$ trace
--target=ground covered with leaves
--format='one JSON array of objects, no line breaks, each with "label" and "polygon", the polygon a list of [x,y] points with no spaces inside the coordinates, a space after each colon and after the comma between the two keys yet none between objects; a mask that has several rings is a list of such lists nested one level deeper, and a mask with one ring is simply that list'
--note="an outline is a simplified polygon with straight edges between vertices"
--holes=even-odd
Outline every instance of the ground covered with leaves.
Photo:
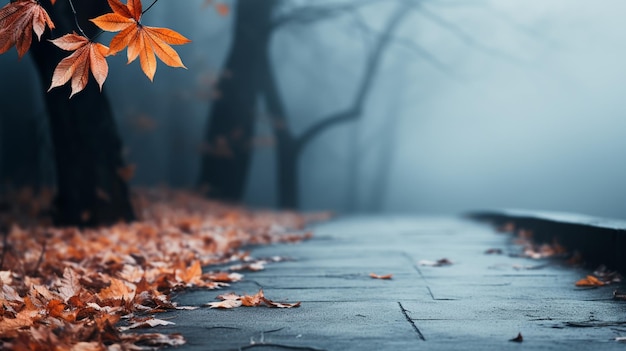
[{"label": "ground covered with leaves", "polygon": [[[244,250],[246,246],[282,242],[296,242],[311,236],[302,230],[308,221],[320,219],[319,215],[313,216],[262,211],[252,211],[208,201],[188,193],[165,191],[142,191],[136,198],[141,220],[98,229],[59,228],[38,225],[27,228],[14,225],[3,236],[0,263],[0,348],[20,350],[139,350],[183,344],[186,340],[179,334],[133,333],[134,329],[172,323],[154,317],[157,313],[174,309],[194,309],[200,306],[179,306],[171,300],[173,292],[194,288],[213,289],[226,286],[243,278],[238,271],[262,269],[267,260],[254,260]],[[293,307],[265,299],[261,291],[255,296],[230,296],[223,300],[234,305],[265,305],[269,307]],[[229,266],[221,271],[210,271],[211,265]]]}]

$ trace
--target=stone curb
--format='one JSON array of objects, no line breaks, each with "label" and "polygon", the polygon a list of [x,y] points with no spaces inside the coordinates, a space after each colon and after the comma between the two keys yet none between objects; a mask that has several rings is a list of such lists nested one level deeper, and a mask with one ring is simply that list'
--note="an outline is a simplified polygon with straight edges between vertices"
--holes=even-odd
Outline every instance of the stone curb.
[{"label": "stone curb", "polygon": [[488,210],[472,212],[465,216],[472,219],[490,223],[497,227],[516,230],[525,229],[533,232],[533,240],[538,243],[550,243],[557,242],[569,251],[580,253],[586,263],[595,266],[603,264],[609,268],[622,272],[626,272],[626,221],[600,218],[577,214],[568,213],[525,210]]}]

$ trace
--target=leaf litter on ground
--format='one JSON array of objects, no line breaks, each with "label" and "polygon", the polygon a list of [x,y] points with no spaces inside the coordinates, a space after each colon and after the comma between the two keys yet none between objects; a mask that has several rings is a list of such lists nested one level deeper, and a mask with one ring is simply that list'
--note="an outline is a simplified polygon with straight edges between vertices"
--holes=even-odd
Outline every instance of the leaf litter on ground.
[{"label": "leaf litter on ground", "polygon": [[[137,350],[185,344],[181,334],[129,333],[131,329],[169,325],[174,323],[153,317],[156,313],[177,309],[194,309],[198,306],[178,306],[171,293],[188,289],[219,289],[242,279],[242,274],[234,272],[203,272],[202,267],[227,264],[242,258],[242,246],[286,242],[294,243],[310,237],[311,233],[302,233],[302,228],[310,221],[326,219],[327,215],[302,215],[290,212],[250,211],[240,207],[227,206],[184,192],[165,190],[138,190],[134,200],[142,219],[132,223],[123,223],[97,229],[60,228],[43,225],[27,227],[14,225],[4,236],[0,253],[0,349],[49,349],[51,344],[60,349]],[[270,307],[290,308],[300,305],[270,301],[261,292],[248,298],[228,299],[221,302],[233,305],[263,303]]]}]

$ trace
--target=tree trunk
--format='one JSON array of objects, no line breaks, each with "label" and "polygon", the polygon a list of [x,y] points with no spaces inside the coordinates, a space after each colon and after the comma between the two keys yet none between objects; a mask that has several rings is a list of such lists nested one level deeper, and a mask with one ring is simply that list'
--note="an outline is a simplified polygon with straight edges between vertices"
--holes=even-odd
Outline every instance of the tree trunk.
[{"label": "tree trunk", "polygon": [[298,153],[294,145],[287,147],[283,144],[278,150],[278,158],[280,161],[277,165],[277,180],[279,187],[279,208],[297,210],[299,206],[299,179],[298,174],[299,158]]},{"label": "tree trunk", "polygon": [[284,106],[272,68],[269,51],[262,58],[263,68],[263,92],[268,110],[274,120],[274,130],[276,138],[278,183],[280,207],[288,209],[296,209],[300,206],[298,197],[299,189],[299,163],[302,152],[312,141],[324,132],[340,124],[358,119],[362,114],[385,51],[392,40],[391,36],[409,12],[410,3],[404,3],[398,7],[388,20],[385,29],[380,35],[371,53],[366,62],[359,86],[350,105],[347,109],[320,119],[302,134],[295,137],[289,127]]},{"label": "tree trunk", "polygon": [[264,99],[267,111],[270,117],[276,142],[276,175],[278,194],[278,207],[282,209],[297,209],[299,205],[299,162],[301,146],[293,136],[287,118],[283,100],[279,90],[271,61],[271,55],[269,45],[259,61],[261,68],[261,93]]},{"label": "tree trunk", "polygon": [[198,185],[202,188],[207,186],[210,197],[236,202],[243,198],[252,153],[255,121],[261,76],[261,59],[268,49],[272,29],[271,18],[277,0],[239,0],[235,13],[233,43],[217,86],[219,98],[213,103],[204,140],[202,160]]},{"label": "tree trunk", "polygon": [[[131,221],[134,217],[126,181],[119,173],[124,166],[122,155],[122,145],[107,96],[100,92],[96,82],[92,80],[83,91],[69,99],[70,89],[68,85],[45,93],[45,101],[49,119],[56,166],[57,182],[57,194],[55,200],[53,217],[56,225],[70,225],[89,226],[110,224],[120,220]],[[47,41],[51,36],[48,31],[40,42],[36,42],[32,45],[31,52],[45,92],[50,83],[53,72],[58,62],[68,54]],[[86,19],[110,11],[105,0],[93,0],[88,2],[77,2],[78,21],[88,35],[94,35],[95,29]],[[76,30],[73,16],[67,2],[63,1],[47,8],[55,22],[58,32],[57,36]]]}]

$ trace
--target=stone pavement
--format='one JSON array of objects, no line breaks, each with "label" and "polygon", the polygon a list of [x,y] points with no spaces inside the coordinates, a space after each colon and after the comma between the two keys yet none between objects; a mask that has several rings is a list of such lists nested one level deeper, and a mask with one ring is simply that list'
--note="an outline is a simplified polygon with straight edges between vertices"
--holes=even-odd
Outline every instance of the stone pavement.
[{"label": "stone pavement", "polygon": [[[302,302],[301,307],[290,309],[250,308],[242,307],[230,310],[203,309],[170,312],[157,316],[177,323],[172,326],[154,328],[146,332],[182,333],[188,342],[181,350],[399,350],[523,350],[534,349],[549,350],[626,349],[626,344],[615,341],[615,337],[626,336],[626,303],[612,300],[614,285],[597,288],[578,288],[573,284],[590,272],[584,269],[567,267],[554,260],[532,260],[507,255],[519,251],[511,236],[497,233],[489,226],[463,219],[447,217],[354,217],[334,220],[317,226],[313,240],[293,245],[277,245],[253,248],[254,257],[287,256],[295,260],[269,264],[264,271],[246,273],[245,280],[221,291],[193,291],[176,296],[181,305],[199,305],[215,301],[217,295],[230,291],[253,294],[262,286],[267,298],[278,301]],[[436,260],[448,258],[454,264],[440,267],[422,266],[420,260]],[[377,280],[369,277],[370,272],[394,275],[392,280]],[[489,255],[484,252],[492,248],[503,249],[504,255]],[[523,343],[510,342],[519,332],[523,335]]]}]

